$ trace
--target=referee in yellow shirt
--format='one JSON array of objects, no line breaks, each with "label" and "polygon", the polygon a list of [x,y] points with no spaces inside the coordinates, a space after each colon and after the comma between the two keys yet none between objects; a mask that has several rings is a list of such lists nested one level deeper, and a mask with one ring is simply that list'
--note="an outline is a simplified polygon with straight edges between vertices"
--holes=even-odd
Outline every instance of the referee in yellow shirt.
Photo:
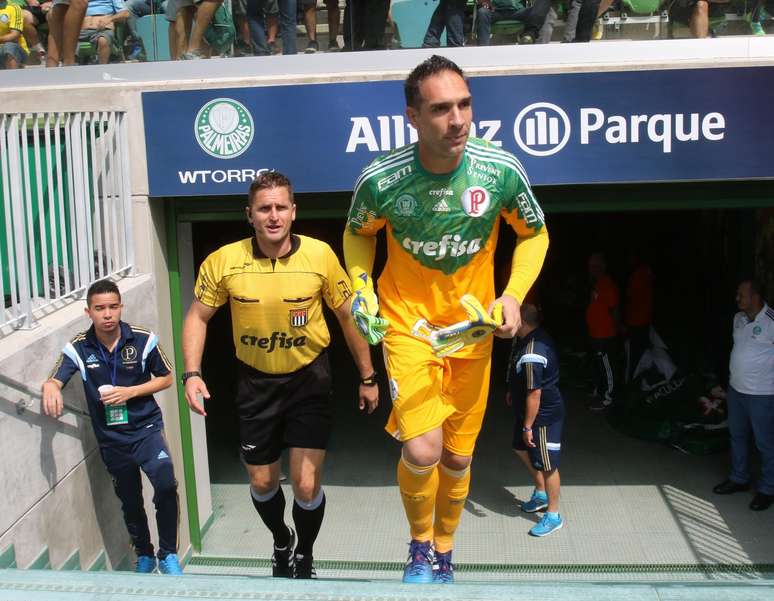
[{"label": "referee in yellow shirt", "polygon": [[[260,174],[250,185],[246,216],[256,235],[222,247],[208,256],[201,266],[195,288],[195,298],[187,314],[183,328],[184,380],[186,399],[192,411],[206,415],[198,396],[211,398],[199,370],[209,321],[221,305],[230,302],[234,343],[239,370],[236,404],[239,415],[241,452],[248,472],[252,502],[261,518],[274,537],[273,576],[314,579],[313,546],[323,520],[326,499],[319,480],[331,429],[331,373],[326,349],[331,339],[323,316],[322,301],[335,312],[360,373],[359,406],[370,413],[378,406],[378,389],[367,343],[356,333],[350,312],[351,290],[347,276],[331,248],[322,241],[290,233],[296,213],[291,182],[283,174],[273,171]],[[298,534],[284,523],[285,498],[279,484],[281,452],[290,448],[290,475],[294,491],[293,520]]]}]

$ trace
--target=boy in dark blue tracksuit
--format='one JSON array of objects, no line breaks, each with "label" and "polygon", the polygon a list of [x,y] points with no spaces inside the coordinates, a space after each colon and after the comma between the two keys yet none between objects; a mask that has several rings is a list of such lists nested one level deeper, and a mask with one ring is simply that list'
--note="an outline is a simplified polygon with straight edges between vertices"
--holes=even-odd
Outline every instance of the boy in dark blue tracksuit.
[{"label": "boy in dark blue tracksuit", "polygon": [[564,522],[558,511],[560,483],[559,468],[561,449],[561,439],[564,417],[564,403],[558,387],[559,377],[559,359],[552,339],[540,326],[539,314],[534,305],[524,304],[521,308],[522,324],[517,333],[509,363],[509,397],[517,414],[512,446],[533,477],[535,489],[530,500],[522,503],[522,509],[530,513],[546,509],[544,517],[529,533],[534,536],[545,536],[563,527]]},{"label": "boy in dark blue tracksuit", "polygon": [[158,566],[162,573],[181,574],[177,553],[177,533],[179,509],[176,482],[169,450],[164,437],[162,413],[152,394],[169,387],[173,379],[170,363],[159,346],[157,336],[147,330],[121,322],[122,303],[119,290],[113,281],[100,280],[88,289],[86,312],[94,324],[86,331],[78,334],[65,346],[51,376],[43,385],[43,410],[48,415],[59,418],[63,408],[62,389],[73,374],[79,373],[83,383],[90,416],[103,460],[114,481],[115,492],[121,501],[124,518],[137,555],[136,572],[148,573],[155,571],[156,563],[143,501],[140,468],[147,475],[154,488],[154,502],[159,535]]}]

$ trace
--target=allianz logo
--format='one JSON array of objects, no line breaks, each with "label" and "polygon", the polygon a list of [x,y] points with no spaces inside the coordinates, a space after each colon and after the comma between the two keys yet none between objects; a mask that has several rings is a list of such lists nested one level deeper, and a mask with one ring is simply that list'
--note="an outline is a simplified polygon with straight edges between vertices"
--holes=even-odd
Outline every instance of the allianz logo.
[{"label": "allianz logo", "polygon": [[402,242],[402,247],[415,255],[424,255],[430,257],[434,257],[437,262],[446,257],[459,257],[466,254],[471,255],[477,253],[481,248],[481,238],[477,238],[470,240],[463,240],[461,236],[457,234],[454,235],[444,234],[439,241],[430,240],[426,241],[418,240],[413,240],[409,237],[405,237]]},{"label": "allianz logo", "polygon": [[649,142],[659,144],[663,153],[671,153],[674,145],[681,142],[718,141],[724,139],[726,123],[724,115],[718,112],[700,113],[671,113],[618,115],[606,113],[603,109],[595,107],[580,107],[576,122],[572,122],[566,111],[557,105],[549,102],[536,102],[523,108],[515,118],[513,130],[514,138],[519,147],[530,155],[539,157],[553,155],[562,150],[569,141],[574,127],[578,128],[580,145],[601,143],[612,144],[636,144]]}]

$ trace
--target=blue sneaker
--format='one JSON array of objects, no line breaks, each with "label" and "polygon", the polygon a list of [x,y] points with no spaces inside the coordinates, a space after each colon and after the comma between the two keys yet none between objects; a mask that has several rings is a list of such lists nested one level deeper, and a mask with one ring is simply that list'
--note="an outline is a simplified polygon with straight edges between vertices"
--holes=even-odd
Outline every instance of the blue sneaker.
[{"label": "blue sneaker", "polygon": [[548,505],[548,498],[545,491],[534,490],[529,501],[524,502],[520,505],[523,512],[532,513],[546,509]]},{"label": "blue sneaker", "polygon": [[433,555],[431,542],[421,542],[413,539],[410,543],[409,556],[405,567],[402,581],[405,583],[420,584],[433,583]]},{"label": "blue sneaker", "polygon": [[140,555],[137,559],[135,567],[135,573],[145,573],[147,574],[155,572],[157,565],[156,558],[152,556]]},{"label": "blue sneaker", "polygon": [[183,572],[180,566],[178,558],[176,554],[169,554],[163,559],[159,559],[159,570],[162,574],[175,575],[182,575]]},{"label": "blue sneaker", "polygon": [[445,553],[435,553],[435,564],[433,574],[433,582],[436,584],[454,584],[454,567],[452,561],[451,562],[452,550]]},{"label": "blue sneaker", "polygon": [[139,42],[135,42],[126,58],[128,62],[129,61],[133,62],[140,61],[142,58],[144,53],[143,46]]},{"label": "blue sneaker", "polygon": [[562,528],[564,524],[563,520],[559,514],[555,514],[551,515],[547,512],[543,517],[540,522],[533,527],[529,532],[530,535],[537,537],[541,537],[546,536]]}]

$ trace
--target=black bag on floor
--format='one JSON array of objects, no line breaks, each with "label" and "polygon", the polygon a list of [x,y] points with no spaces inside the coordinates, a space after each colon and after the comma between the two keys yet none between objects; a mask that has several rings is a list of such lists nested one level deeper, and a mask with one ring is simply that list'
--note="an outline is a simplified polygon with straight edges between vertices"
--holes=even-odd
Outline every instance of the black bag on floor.
[{"label": "black bag on floor", "polygon": [[700,395],[704,387],[699,377],[690,375],[686,376],[678,372],[672,379],[648,391],[642,391],[642,378],[646,378],[647,374],[633,381],[626,390],[624,395],[615,402],[617,406],[611,417],[615,425],[631,436],[645,440],[669,441],[672,437],[677,423],[692,421],[695,401]]}]

